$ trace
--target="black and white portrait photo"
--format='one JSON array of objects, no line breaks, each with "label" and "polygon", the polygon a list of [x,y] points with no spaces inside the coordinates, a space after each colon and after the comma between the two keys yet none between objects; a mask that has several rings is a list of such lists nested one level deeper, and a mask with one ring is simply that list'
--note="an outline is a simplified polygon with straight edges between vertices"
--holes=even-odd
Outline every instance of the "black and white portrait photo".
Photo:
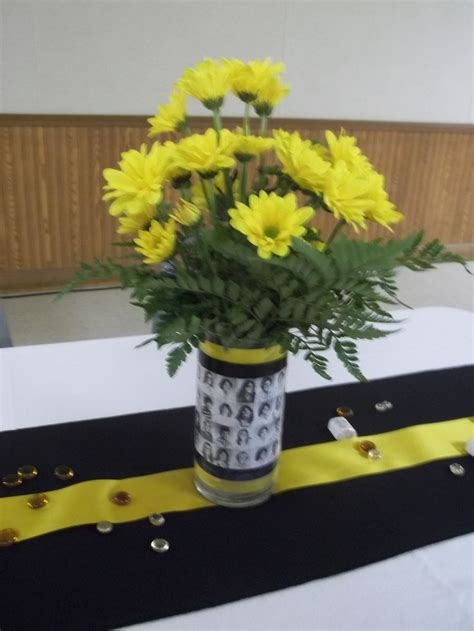
[{"label": "black and white portrait photo", "polygon": [[276,397],[275,408],[276,410],[280,410],[282,406],[283,402],[283,395],[279,395]]},{"label": "black and white portrait photo", "polygon": [[255,399],[255,385],[254,381],[249,379],[244,381],[239,391],[237,396],[237,400],[242,403],[253,403]]},{"label": "black and white portrait photo", "polygon": [[212,448],[209,442],[204,442],[203,445],[202,450],[204,459],[211,463],[213,462]]},{"label": "black and white portrait photo", "polygon": [[207,416],[207,417],[211,417],[212,413],[212,408],[213,402],[211,397],[207,395],[204,395],[202,404],[201,409],[201,413]]},{"label": "black and white portrait photo", "polygon": [[263,392],[267,395],[269,394],[272,388],[273,382],[273,377],[269,376],[265,376],[267,377],[262,378],[261,384],[260,386]]},{"label": "black and white portrait photo", "polygon": [[278,450],[279,442],[280,441],[276,440],[272,443],[271,450],[272,448],[272,455],[274,456],[276,455]]},{"label": "black and white portrait photo", "polygon": [[211,429],[211,423],[209,419],[210,418],[204,417],[201,421],[199,428],[200,433],[204,440],[211,442],[213,442],[213,439]]},{"label": "black and white portrait photo", "polygon": [[219,386],[223,393],[226,398],[233,389],[233,383],[229,378],[223,377],[225,378],[222,378],[219,384]]},{"label": "black and white portrait photo", "polygon": [[233,415],[232,409],[229,404],[225,403],[222,403],[219,408],[219,411],[220,415],[229,418]]},{"label": "black and white portrait photo", "polygon": [[249,458],[249,457],[248,453],[244,451],[239,451],[236,456],[236,461],[239,467],[244,467],[248,464]]},{"label": "black and white portrait photo", "polygon": [[220,448],[217,452],[215,462],[216,465],[223,467],[228,467],[229,465],[229,452],[224,448]]},{"label": "black and white portrait photo", "polygon": [[218,425],[218,432],[217,441],[220,445],[224,447],[228,447],[230,443],[229,438],[231,433],[231,429],[229,427],[220,425],[219,427]]},{"label": "black and white portrait photo", "polygon": [[268,426],[266,425],[264,425],[260,427],[257,433],[258,437],[262,440],[266,440],[269,434],[270,430]]},{"label": "black and white portrait photo", "polygon": [[254,419],[253,411],[251,407],[247,405],[243,405],[239,410],[236,417],[241,427],[245,427],[245,428],[250,426]]},{"label": "black and white portrait photo", "polygon": [[276,431],[279,432],[281,428],[281,417],[280,415],[276,415],[273,419],[274,425]]},{"label": "black and white portrait photo", "polygon": [[283,387],[283,383],[285,379],[285,372],[283,369],[278,375],[278,384],[279,388],[281,388]]},{"label": "black and white portrait photo", "polygon": [[210,371],[206,370],[204,375],[204,379],[203,382],[208,385],[212,388],[214,384],[214,377],[212,373]]},{"label": "black and white portrait photo", "polygon": [[269,418],[270,413],[271,411],[271,407],[270,403],[266,402],[264,402],[259,406],[258,413],[259,417],[265,419]]},{"label": "black and white portrait photo", "polygon": [[237,434],[237,445],[240,446],[247,446],[250,440],[250,436],[249,433],[247,429],[240,429]]},{"label": "black and white portrait photo", "polygon": [[268,454],[268,450],[266,447],[262,447],[257,451],[255,459],[257,462],[261,462],[265,460],[267,458]]}]

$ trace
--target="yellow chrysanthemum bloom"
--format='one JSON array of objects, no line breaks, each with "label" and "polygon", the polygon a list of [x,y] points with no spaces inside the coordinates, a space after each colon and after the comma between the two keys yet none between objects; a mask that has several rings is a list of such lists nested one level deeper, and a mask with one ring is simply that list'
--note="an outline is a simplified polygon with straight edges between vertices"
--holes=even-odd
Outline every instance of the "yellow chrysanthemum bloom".
[{"label": "yellow chrysanthemum bloom", "polygon": [[370,195],[374,202],[374,206],[366,211],[366,218],[377,223],[392,231],[390,224],[395,224],[403,220],[404,216],[401,212],[397,211],[394,204],[390,201],[384,187],[384,179],[382,175],[373,170],[367,173],[370,184]]},{"label": "yellow chrysanthemum bloom", "polygon": [[326,204],[331,210],[337,219],[342,219],[353,226],[356,230],[360,227],[366,228],[366,216],[375,208],[376,203],[373,197],[373,181],[365,174],[350,171],[346,163],[340,160],[330,170],[326,178],[323,198]]},{"label": "yellow chrysanthemum bloom", "polygon": [[192,226],[200,221],[202,214],[201,209],[193,203],[181,198],[173,211],[170,213],[170,217],[178,223],[185,226]]},{"label": "yellow chrysanthemum bloom", "polygon": [[264,85],[278,73],[284,71],[284,64],[281,63],[273,64],[271,58],[267,58],[264,60],[255,60],[245,63],[240,60],[234,59],[226,61],[230,70],[230,83],[232,90],[236,96],[244,102],[251,102],[258,98],[260,91]]},{"label": "yellow chrysanthemum bloom", "polygon": [[169,258],[174,251],[176,242],[176,225],[173,219],[169,219],[163,226],[158,220],[152,220],[149,230],[141,230],[134,242],[136,245],[135,250],[144,256],[144,263],[152,265],[158,264]]},{"label": "yellow chrysanthemum bloom", "polygon": [[170,162],[169,163],[166,175],[166,180],[173,182],[173,185],[179,184],[181,182],[187,180],[191,177],[191,171],[184,169],[178,164],[176,154],[176,149],[178,145],[171,141],[166,141],[164,145],[167,150],[168,149]]},{"label": "yellow chrysanthemum bloom", "polygon": [[281,79],[276,76],[272,76],[267,82],[263,84],[259,90],[257,98],[252,104],[256,112],[260,116],[270,116],[275,106],[289,93],[290,89],[288,85],[282,83]]},{"label": "yellow chrysanthemum bloom", "polygon": [[214,177],[219,170],[225,168],[231,168],[236,163],[232,156],[235,142],[235,137],[229,130],[223,129],[219,134],[213,129],[209,129],[203,134],[195,134],[184,138],[180,140],[175,149],[175,165],[185,170],[198,172],[202,176],[206,178]]},{"label": "yellow chrysanthemum bloom", "polygon": [[275,142],[274,147],[278,158],[282,164],[282,168],[283,172],[290,176],[302,189],[314,192],[319,193],[323,190],[326,177],[331,167],[330,163],[321,158],[318,151],[312,143],[308,140],[303,140],[298,132],[289,133],[283,130],[273,131]]},{"label": "yellow chrysanthemum bloom", "polygon": [[216,110],[222,105],[224,97],[230,88],[230,67],[225,63],[219,60],[211,59],[206,59],[193,67],[186,69],[177,83],[177,88],[186,94],[195,98],[201,102],[207,108],[211,110]]},{"label": "yellow chrysanthemum bloom", "polygon": [[328,148],[328,158],[334,165],[339,161],[345,162],[349,169],[359,171],[371,169],[370,163],[365,155],[361,151],[357,144],[357,139],[352,136],[347,136],[343,131],[338,137],[330,130],[326,130],[325,135]]},{"label": "yellow chrysanthemum bloom", "polygon": [[234,151],[234,155],[239,161],[243,162],[251,160],[252,158],[273,148],[274,144],[274,140],[271,138],[267,138],[259,136],[248,135],[244,135],[240,133],[236,133],[234,136],[235,140]]},{"label": "yellow chrysanthemum bloom", "polygon": [[176,91],[170,97],[169,103],[159,106],[156,115],[147,119],[151,127],[148,136],[153,137],[166,132],[182,131],[187,126],[186,102],[186,98],[183,93]]},{"label": "yellow chrysanthemum bloom", "polygon": [[170,161],[169,152],[161,145],[155,142],[148,153],[146,145],[142,145],[140,151],[130,150],[121,154],[120,169],[107,168],[102,172],[108,184],[103,189],[108,192],[103,196],[104,200],[114,200],[109,209],[110,214],[117,216],[123,213],[134,215],[147,211],[150,206],[155,206],[162,200],[162,186],[166,178],[167,169]]},{"label": "yellow chrysanthemum bloom", "polygon": [[248,241],[257,247],[257,254],[264,259],[269,259],[274,254],[283,257],[289,254],[292,237],[302,237],[306,231],[304,224],[314,215],[314,210],[310,207],[304,207],[298,208],[296,195],[289,193],[283,197],[279,196],[274,193],[268,194],[264,191],[260,191],[259,195],[250,195],[248,206],[240,202],[236,202],[236,208],[229,210],[230,222],[232,227],[247,236]]},{"label": "yellow chrysanthemum bloom", "polygon": [[117,230],[117,234],[129,234],[136,233],[145,228],[156,215],[156,208],[152,205],[148,209],[140,213],[134,215],[118,217],[120,225]]}]

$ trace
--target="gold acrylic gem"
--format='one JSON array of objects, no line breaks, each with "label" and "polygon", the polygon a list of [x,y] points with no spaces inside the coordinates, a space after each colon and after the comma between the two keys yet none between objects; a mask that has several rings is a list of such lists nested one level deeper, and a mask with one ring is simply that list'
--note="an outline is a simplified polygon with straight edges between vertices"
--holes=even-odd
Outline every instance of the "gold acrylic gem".
[{"label": "gold acrylic gem", "polygon": [[336,408],[336,414],[343,417],[348,418],[352,417],[354,413],[352,409],[350,407],[344,406],[340,406]]},{"label": "gold acrylic gem", "polygon": [[124,491],[119,491],[115,493],[110,497],[110,501],[115,504],[120,506],[124,506],[130,504],[132,500],[131,496],[128,492]]},{"label": "gold acrylic gem", "polygon": [[0,547],[7,547],[19,541],[19,533],[16,529],[10,528],[6,528],[1,530],[0,531]]},{"label": "gold acrylic gem", "polygon": [[7,474],[2,477],[2,484],[7,487],[9,488],[13,488],[19,486],[23,483],[23,480],[21,476],[15,473],[13,474],[14,473],[10,474]]},{"label": "gold acrylic gem", "polygon": [[31,496],[28,500],[27,505],[32,509],[39,509],[45,507],[49,503],[49,499],[47,495],[42,493]]},{"label": "gold acrylic gem", "polygon": [[69,480],[74,477],[74,472],[72,468],[66,465],[59,465],[55,467],[54,471],[54,475],[59,479],[65,481],[65,480]]},{"label": "gold acrylic gem", "polygon": [[163,515],[159,513],[152,513],[148,518],[151,524],[155,526],[161,526],[165,523],[165,519]]},{"label": "gold acrylic gem", "polygon": [[465,469],[461,464],[457,463],[451,463],[449,467],[451,472],[455,475],[460,477],[464,475],[465,473]]},{"label": "gold acrylic gem", "polygon": [[381,459],[383,458],[383,454],[379,449],[376,448],[369,450],[367,453],[368,458],[374,460]]},{"label": "gold acrylic gem", "polygon": [[158,539],[154,539],[151,543],[151,547],[154,551],[159,553],[163,553],[168,551],[170,547],[169,543],[167,540],[160,538],[156,538]]},{"label": "gold acrylic gem", "polygon": [[97,531],[101,533],[102,534],[108,534],[112,531],[114,526],[112,522],[106,521],[101,521],[97,523],[96,527]]},{"label": "gold acrylic gem", "polygon": [[38,468],[33,465],[23,465],[18,468],[17,473],[23,480],[26,480],[35,478],[38,474]]},{"label": "gold acrylic gem", "polygon": [[375,449],[376,447],[375,443],[372,441],[367,440],[359,443],[359,449],[363,452],[367,454],[369,451]]}]

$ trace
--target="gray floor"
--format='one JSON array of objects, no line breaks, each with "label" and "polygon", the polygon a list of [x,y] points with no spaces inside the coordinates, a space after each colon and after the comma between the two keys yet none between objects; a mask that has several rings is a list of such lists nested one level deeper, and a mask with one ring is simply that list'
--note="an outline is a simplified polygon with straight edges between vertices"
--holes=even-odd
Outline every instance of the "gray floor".
[{"label": "gray floor", "polygon": [[[24,345],[145,334],[149,333],[149,325],[144,323],[142,310],[129,304],[127,292],[116,289],[75,292],[55,302],[53,295],[43,295],[7,298],[2,302],[11,336],[14,345]],[[458,264],[443,264],[438,269],[422,273],[414,273],[403,269],[399,275],[400,299],[412,307],[438,305],[449,306],[474,311],[474,277],[466,273]],[[471,262],[471,270],[474,266]]]}]

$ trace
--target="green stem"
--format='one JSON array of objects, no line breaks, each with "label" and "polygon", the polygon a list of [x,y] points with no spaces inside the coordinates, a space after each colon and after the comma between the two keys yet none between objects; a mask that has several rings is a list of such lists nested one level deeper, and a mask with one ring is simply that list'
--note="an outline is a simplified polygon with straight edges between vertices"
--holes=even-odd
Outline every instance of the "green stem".
[{"label": "green stem", "polygon": [[264,115],[261,118],[259,134],[261,136],[267,136],[268,124],[268,116]]},{"label": "green stem", "polygon": [[204,194],[206,198],[207,202],[213,222],[213,223],[217,223],[216,203],[214,189],[213,184],[209,178],[205,178],[201,176],[201,180]]},{"label": "green stem", "polygon": [[222,122],[219,109],[215,109],[214,111],[213,109],[213,126],[215,130],[219,133],[222,129]]},{"label": "green stem", "polygon": [[[258,186],[257,184],[258,190],[264,186],[266,178],[263,172],[263,168],[265,167],[265,155],[263,152],[260,156],[259,163],[260,176],[258,182]],[[261,118],[259,134],[261,137],[267,136],[268,124],[268,116],[264,115]]]},{"label": "green stem", "polygon": [[181,187],[180,190],[181,196],[184,200],[188,201],[192,201],[192,196],[191,192],[190,187]]},{"label": "green stem", "polygon": [[186,123],[186,124],[183,129],[183,132],[185,136],[189,136],[193,133],[191,128],[190,128],[189,124]]},{"label": "green stem", "polygon": [[227,204],[228,208],[234,207],[234,199],[233,194],[232,183],[230,175],[230,170],[228,169],[223,169],[224,177],[226,192]]},{"label": "green stem", "polygon": [[203,254],[204,260],[208,268],[208,270],[212,275],[213,269],[211,258],[207,245],[205,241],[202,237],[200,230],[196,230],[196,236],[197,240],[200,246],[200,249]]},{"label": "green stem", "polygon": [[240,178],[239,187],[240,201],[245,204],[247,203],[247,195],[246,188],[247,184],[248,166],[248,162],[240,162]]},{"label": "green stem", "polygon": [[246,102],[245,105],[244,115],[243,122],[243,131],[244,135],[250,135],[251,130],[250,129],[250,124],[249,120],[250,112],[250,103]]},{"label": "green stem", "polygon": [[326,248],[330,247],[329,246],[334,240],[337,236],[345,224],[345,222],[342,218],[341,220],[339,220],[330,234],[326,242]]}]

